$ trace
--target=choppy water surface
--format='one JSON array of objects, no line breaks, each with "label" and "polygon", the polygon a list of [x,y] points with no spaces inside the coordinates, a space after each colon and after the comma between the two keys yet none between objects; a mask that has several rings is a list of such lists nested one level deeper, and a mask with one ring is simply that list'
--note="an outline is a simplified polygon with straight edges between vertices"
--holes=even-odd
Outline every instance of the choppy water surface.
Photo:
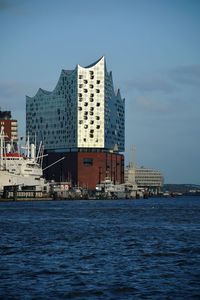
[{"label": "choppy water surface", "polygon": [[78,201],[32,202],[0,203],[0,299],[200,299],[200,197],[183,197],[174,199],[123,200],[105,201]]}]

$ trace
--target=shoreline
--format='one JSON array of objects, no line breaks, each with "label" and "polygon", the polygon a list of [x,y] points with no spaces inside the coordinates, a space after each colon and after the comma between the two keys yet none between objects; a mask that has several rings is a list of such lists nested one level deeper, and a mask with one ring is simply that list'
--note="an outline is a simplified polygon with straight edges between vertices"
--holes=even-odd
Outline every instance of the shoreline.
[{"label": "shoreline", "polygon": [[33,202],[33,201],[37,202],[41,201],[42,202],[49,201],[53,202],[62,201],[78,201],[83,200],[87,201],[106,200],[104,201],[113,200],[113,201],[120,200],[131,200],[129,201],[138,200],[147,200],[159,198],[162,199],[171,199],[169,200],[176,199],[182,197],[195,197],[195,198],[199,196],[200,198],[200,195],[192,195],[184,194],[180,196],[168,196],[168,197],[160,195],[158,196],[153,195],[155,196],[136,198],[104,198],[106,197],[98,198],[100,197],[84,198],[79,197],[75,198],[58,198],[54,199],[53,197],[49,197],[33,198],[19,198],[15,199],[11,198],[0,198],[0,203],[3,202],[1,203],[14,202],[12,203],[19,202]]}]

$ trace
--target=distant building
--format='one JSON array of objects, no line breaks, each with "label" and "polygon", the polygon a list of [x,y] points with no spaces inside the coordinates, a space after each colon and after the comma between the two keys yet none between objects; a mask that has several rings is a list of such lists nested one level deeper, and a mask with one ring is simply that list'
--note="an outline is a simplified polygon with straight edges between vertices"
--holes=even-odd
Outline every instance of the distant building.
[{"label": "distant building", "polygon": [[36,135],[37,141],[43,140],[45,151],[49,154],[44,163],[45,164],[55,161],[57,157],[64,156],[67,158],[59,164],[46,171],[45,175],[47,179],[64,180],[71,179],[74,184],[80,184],[88,187],[94,189],[99,180],[104,180],[107,176],[112,177],[114,181],[118,181],[122,183],[124,179],[124,156],[119,153],[124,151],[125,135],[124,107],[125,101],[121,97],[119,89],[115,94],[112,77],[112,73],[107,71],[105,58],[103,57],[94,63],[86,67],[76,66],[75,70],[62,70],[61,74],[55,89],[51,92],[39,89],[34,97],[26,97],[26,131],[29,132],[30,140],[34,141]]},{"label": "distant building", "polygon": [[132,171],[132,168],[126,168],[125,173],[125,182],[131,181],[130,180],[130,174],[134,174],[135,176],[135,183],[137,184],[138,188],[142,188],[147,189],[151,192],[156,194],[160,191],[163,186],[164,182],[164,178],[162,173],[159,171],[148,168],[140,167],[133,167],[135,170],[135,172]]},{"label": "distant building", "polygon": [[3,127],[5,135],[6,135],[5,140],[6,141],[12,141],[13,143],[17,143],[18,141],[18,125],[17,120],[12,119],[11,112],[12,111],[1,111],[0,109],[0,128]]}]

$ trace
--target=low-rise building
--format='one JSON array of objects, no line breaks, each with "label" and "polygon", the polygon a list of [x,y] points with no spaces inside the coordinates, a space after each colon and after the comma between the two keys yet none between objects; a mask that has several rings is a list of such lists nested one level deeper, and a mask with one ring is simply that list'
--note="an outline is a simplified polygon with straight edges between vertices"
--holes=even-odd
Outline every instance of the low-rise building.
[{"label": "low-rise building", "polygon": [[[134,175],[136,177],[132,181],[136,183],[138,188],[142,188],[148,190],[150,193],[157,194],[160,192],[162,187],[163,187],[164,181],[164,177],[162,173],[160,171],[148,168],[142,167],[132,167],[134,166],[126,168],[125,173],[125,182],[126,182],[130,181],[130,177]],[[134,173],[133,171],[134,168]]]}]

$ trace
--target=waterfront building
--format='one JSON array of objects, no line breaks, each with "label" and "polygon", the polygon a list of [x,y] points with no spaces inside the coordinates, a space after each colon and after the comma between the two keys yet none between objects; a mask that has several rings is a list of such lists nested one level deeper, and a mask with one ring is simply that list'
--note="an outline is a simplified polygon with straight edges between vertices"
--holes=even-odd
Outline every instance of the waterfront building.
[{"label": "waterfront building", "polygon": [[124,157],[120,152],[124,151],[125,128],[124,127],[124,107],[125,101],[121,98],[120,91],[115,92],[112,77],[112,73],[107,71],[105,58],[101,57],[98,61],[86,67],[79,66],[78,64],[74,70],[62,70],[61,74],[55,89],[51,92],[41,89],[40,88],[34,97],[26,96],[26,132],[29,133],[30,141],[35,141],[35,136],[38,143],[42,139],[45,150],[48,155],[43,165],[52,162],[58,157],[63,156],[67,158],[52,169],[45,172],[48,179],[63,180],[72,180],[73,184],[83,185],[93,189],[100,180],[104,180],[108,175],[115,181],[122,183],[124,179]]},{"label": "waterfront building", "polygon": [[85,68],[79,65],[73,70],[62,70],[61,74],[55,89],[51,92],[39,89],[34,97],[26,97],[26,131],[29,132],[30,138],[34,141],[36,135],[37,139],[43,141],[45,149],[56,151],[68,151],[74,148],[95,148],[111,150],[116,149],[122,153],[124,150],[124,98],[122,100],[119,89],[115,94],[112,77],[112,73],[107,71],[106,65],[104,56],[95,63]]},{"label": "waterfront building", "polygon": [[18,142],[18,124],[17,120],[13,119],[12,118],[11,111],[4,111],[0,110],[0,128],[3,127],[5,136],[5,141],[10,141],[15,144]]},{"label": "waterfront building", "polygon": [[[156,194],[160,192],[162,187],[163,187],[164,182],[164,178],[162,173],[160,171],[148,168],[142,167],[133,167],[132,165],[132,168],[127,167],[125,171],[125,182],[129,182],[130,181],[130,177],[134,175],[135,177],[132,181],[136,183],[138,188],[142,188],[147,190],[153,193],[154,194]],[[133,170],[134,168],[134,172]]]}]

